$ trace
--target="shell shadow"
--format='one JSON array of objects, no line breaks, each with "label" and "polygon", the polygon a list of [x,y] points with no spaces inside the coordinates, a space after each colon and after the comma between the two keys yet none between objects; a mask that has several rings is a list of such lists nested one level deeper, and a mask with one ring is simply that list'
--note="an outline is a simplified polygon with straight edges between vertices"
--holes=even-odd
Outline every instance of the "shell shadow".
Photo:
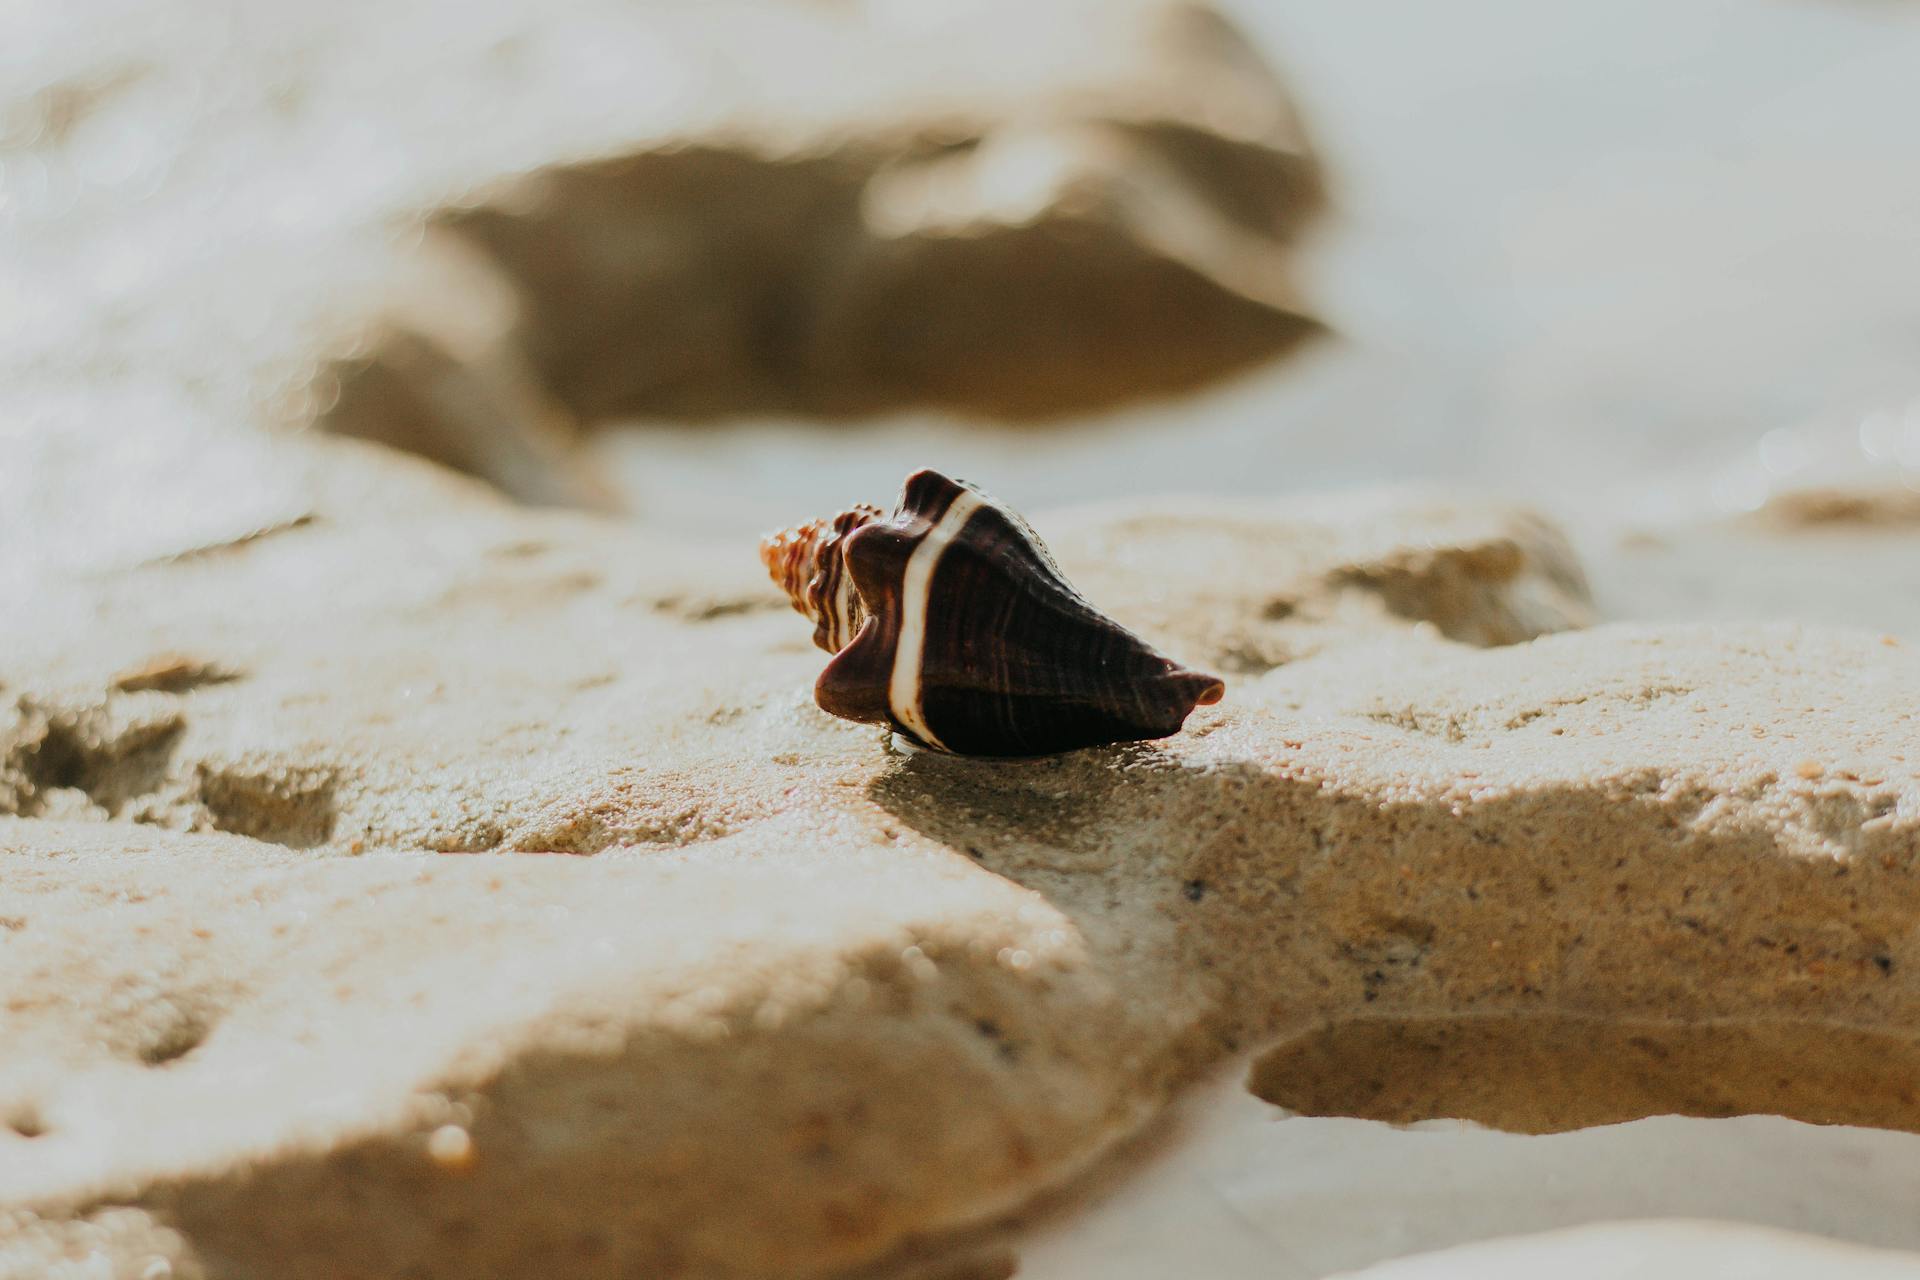
[{"label": "shell shadow", "polygon": [[1297,860],[1315,847],[1313,839],[1282,839],[1254,852],[1242,825],[1222,815],[1303,807],[1315,790],[1242,764],[1196,766],[1156,742],[1139,742],[1029,759],[978,759],[927,752],[904,754],[869,786],[869,798],[905,826],[963,855],[984,871],[1006,878],[1042,896],[1075,926],[1094,968],[1125,988],[1191,1005],[1188,1028],[1164,1047],[1179,1076],[1235,1051],[1264,1014],[1249,1012],[1232,986],[1207,990],[1233,968],[1251,965],[1271,972],[1285,946],[1260,923],[1284,921],[1300,872]]},{"label": "shell shadow", "polygon": [[[1097,872],[1119,870],[1137,873],[1174,855],[1173,850],[1150,839],[1156,813],[1178,808],[1182,794],[1219,788],[1222,770],[1193,768],[1155,742],[1138,742],[1034,758],[976,758],[923,751],[899,752],[897,765],[871,783],[868,797],[915,831],[965,853],[980,864],[1017,880],[1051,871]],[[1249,766],[1237,766],[1224,771],[1243,775],[1249,786],[1264,775]]]}]

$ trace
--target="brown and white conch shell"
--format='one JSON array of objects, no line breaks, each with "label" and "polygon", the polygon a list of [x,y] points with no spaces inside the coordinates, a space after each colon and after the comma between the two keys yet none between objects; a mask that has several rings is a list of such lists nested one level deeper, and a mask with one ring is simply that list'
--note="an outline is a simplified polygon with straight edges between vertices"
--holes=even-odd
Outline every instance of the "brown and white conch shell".
[{"label": "brown and white conch shell", "polygon": [[826,712],[848,719],[890,725],[903,736],[933,750],[984,756],[1028,756],[1173,735],[1196,706],[1220,701],[1222,680],[1183,668],[1091,606],[1067,581],[1027,522],[974,486],[924,469],[909,477],[892,515],[866,505],[764,539],[760,554],[774,580],[815,624],[815,642],[835,656],[816,682],[816,701]]}]

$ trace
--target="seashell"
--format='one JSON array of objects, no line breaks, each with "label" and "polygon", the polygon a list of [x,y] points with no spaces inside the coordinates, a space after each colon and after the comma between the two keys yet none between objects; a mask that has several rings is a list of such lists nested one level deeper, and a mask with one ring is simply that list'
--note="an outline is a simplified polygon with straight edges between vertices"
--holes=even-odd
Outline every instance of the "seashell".
[{"label": "seashell", "polygon": [[796,609],[816,623],[815,644],[830,653],[840,652],[856,634],[868,614],[853,587],[842,552],[843,540],[856,529],[882,517],[881,509],[864,503],[832,517],[818,519],[797,528],[770,535],[761,543],[761,558],[775,582],[787,592]]},{"label": "seashell", "polygon": [[818,679],[814,695],[822,709],[846,719],[891,725],[898,734],[929,749],[968,755],[1031,757],[1109,743],[1162,738],[1177,733],[1195,706],[1219,701],[1225,684],[1216,677],[1184,669],[1093,607],[1067,582],[1049,552],[1023,519],[972,485],[924,469],[909,477],[892,516],[866,505],[764,539],[761,559],[797,609],[815,623],[815,643],[835,656]]}]

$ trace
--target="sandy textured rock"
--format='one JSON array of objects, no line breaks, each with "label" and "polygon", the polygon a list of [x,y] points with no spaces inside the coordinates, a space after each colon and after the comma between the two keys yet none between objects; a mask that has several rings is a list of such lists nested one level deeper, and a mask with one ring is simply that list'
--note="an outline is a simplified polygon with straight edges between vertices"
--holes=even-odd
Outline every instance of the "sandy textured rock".
[{"label": "sandy textured rock", "polygon": [[[1577,583],[1551,536],[1525,521],[1365,509],[1346,523],[1283,512],[1076,513],[1038,526],[1097,601],[1186,659],[1211,662],[1259,625],[1305,656],[1245,679],[1173,741],[1016,765],[891,755],[873,732],[819,714],[806,694],[820,659],[745,547],[678,546],[582,516],[521,514],[430,473],[319,453],[308,458],[306,518],[206,552],[41,579],[0,631],[5,877],[0,882],[2,1204],[31,1211],[14,1242],[101,1235],[68,1220],[136,1209],[212,1276],[510,1275],[564,1258],[573,1274],[816,1275],[872,1258],[909,1236],[989,1216],[1075,1171],[1151,1115],[1171,1089],[1237,1047],[1330,1018],[1470,1012],[1825,1019],[1889,1032],[1912,1023],[1918,762],[1907,756],[1920,667],[1878,638],[1800,629],[1602,629],[1477,650],[1438,633],[1509,639],[1579,618]],[[1246,575],[1162,576],[1184,539]],[[126,1273],[155,1237],[127,1228]]]},{"label": "sandy textured rock", "polygon": [[[292,446],[248,451],[234,462],[296,477],[277,522],[208,531],[197,507],[142,524],[141,552],[89,543],[91,511],[46,512],[45,533],[74,540],[68,570],[106,577],[32,579],[37,608],[0,621],[15,679],[0,780],[14,813],[109,817],[243,834],[297,846],[594,851],[615,844],[687,845],[795,807],[798,783],[810,792],[840,775],[825,741],[864,751],[872,732],[820,719],[809,694],[820,661],[805,628],[766,580],[750,547],[681,542],[573,516],[521,516],[425,468],[335,464]],[[1179,504],[1130,513],[1084,509],[1045,523],[1065,569],[1092,597],[1187,661],[1250,674],[1382,627],[1504,643],[1589,620],[1578,569],[1555,531],[1525,513],[1379,501],[1348,506]],[[784,725],[830,735],[768,747],[763,735]],[[787,774],[760,776],[767,752],[793,757]],[[75,631],[96,628],[103,643],[74,644]],[[1181,571],[1194,561],[1219,566],[1203,577]],[[217,480],[244,488],[244,465]]]},{"label": "sandy textured rock", "polygon": [[1047,538],[1080,587],[1096,600],[1132,597],[1133,620],[1229,674],[1254,675],[1397,622],[1411,624],[1424,634],[1482,646],[1511,644],[1545,632],[1587,625],[1594,620],[1584,571],[1562,533],[1535,513],[1494,501],[1382,492],[1261,503],[1212,497],[1071,510],[1049,519]]}]

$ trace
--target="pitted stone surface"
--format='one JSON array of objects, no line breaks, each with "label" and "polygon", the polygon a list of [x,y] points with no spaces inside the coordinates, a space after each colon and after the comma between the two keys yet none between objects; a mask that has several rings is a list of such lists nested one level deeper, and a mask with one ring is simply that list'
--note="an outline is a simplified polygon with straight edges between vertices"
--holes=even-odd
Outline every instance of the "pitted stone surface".
[{"label": "pitted stone surface", "polygon": [[[807,695],[820,660],[745,548],[679,544],[589,517],[523,513],[416,469],[320,448],[310,459],[310,519],[214,552],[45,582],[3,629],[7,819],[0,829],[0,1105],[0,1202],[19,1213],[14,1243],[102,1236],[223,1276],[507,1275],[563,1257],[576,1275],[817,1276],[870,1260],[909,1237],[994,1215],[1083,1168],[1223,1055],[1328,1019],[1470,1012],[1598,1017],[1820,1017],[1874,1030],[1912,1025],[1920,759],[1909,754],[1920,671],[1907,649],[1870,635],[1796,627],[1601,628],[1523,637],[1585,620],[1576,573],[1535,521],[1360,503],[1347,523],[1325,510],[1037,514],[1071,575],[1116,616],[1195,662],[1221,653],[1210,620],[1251,618],[1299,655],[1243,677],[1180,738],[1020,765],[892,754],[878,735],[820,714]],[[1182,540],[1246,548],[1184,581],[1156,563]],[[104,1235],[81,1220],[156,1224]]]}]

